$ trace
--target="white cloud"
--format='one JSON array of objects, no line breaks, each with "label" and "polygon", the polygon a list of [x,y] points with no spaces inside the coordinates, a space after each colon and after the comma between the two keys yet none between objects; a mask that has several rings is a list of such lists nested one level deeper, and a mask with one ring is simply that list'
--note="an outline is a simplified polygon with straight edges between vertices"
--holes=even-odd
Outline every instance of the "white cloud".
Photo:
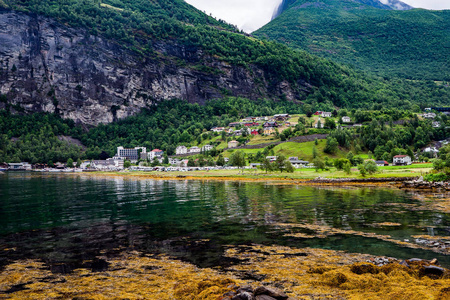
[{"label": "white cloud", "polygon": [[[270,21],[276,8],[278,7],[282,0],[184,0],[199,9],[219,19],[225,20],[227,22],[236,25],[241,29],[247,32],[251,32],[261,27]],[[450,0],[401,0],[404,2],[416,8],[437,9],[450,9]],[[382,2],[386,2],[388,0],[381,0]]]},{"label": "white cloud", "polygon": [[275,10],[281,2],[281,0],[185,0],[190,4],[203,11],[219,19],[225,20],[227,22],[236,25],[241,29],[247,32],[251,32],[259,28],[268,23],[271,19]]},{"label": "white cloud", "polygon": [[448,0],[401,0],[401,1],[410,5],[413,7],[418,8],[432,9],[437,10],[450,9],[450,1]]}]

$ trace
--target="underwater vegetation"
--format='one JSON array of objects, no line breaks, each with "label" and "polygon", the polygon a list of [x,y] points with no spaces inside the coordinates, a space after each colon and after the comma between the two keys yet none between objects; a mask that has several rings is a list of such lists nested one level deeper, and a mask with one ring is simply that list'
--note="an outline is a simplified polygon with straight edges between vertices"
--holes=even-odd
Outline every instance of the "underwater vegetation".
[{"label": "underwater vegetation", "polygon": [[341,251],[273,246],[252,245],[250,246],[230,246],[226,251],[225,255],[239,262],[233,266],[221,269],[217,268],[199,268],[191,264],[174,259],[164,255],[145,255],[135,251],[122,254],[116,258],[98,257],[107,261],[107,268],[99,271],[85,268],[77,269],[67,274],[52,273],[51,269],[43,263],[35,260],[17,261],[5,267],[0,274],[0,299],[215,299],[229,299],[240,287],[248,285],[254,288],[264,286],[274,287],[282,291],[292,299],[450,299],[450,270],[439,267],[438,262],[413,259],[401,262],[394,259],[382,259],[385,263],[376,266],[377,257],[361,254],[352,254]]}]

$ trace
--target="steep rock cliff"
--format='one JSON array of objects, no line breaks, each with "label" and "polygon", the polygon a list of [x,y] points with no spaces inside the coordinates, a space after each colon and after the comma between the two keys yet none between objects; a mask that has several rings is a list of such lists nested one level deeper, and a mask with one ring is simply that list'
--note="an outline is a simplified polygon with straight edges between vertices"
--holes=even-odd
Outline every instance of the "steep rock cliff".
[{"label": "steep rock cliff", "polygon": [[8,105],[14,109],[29,112],[56,112],[64,118],[68,118],[87,125],[95,125],[109,122],[132,115],[155,102],[174,98],[183,99],[190,102],[202,103],[209,99],[219,98],[225,95],[243,96],[252,99],[283,97],[293,100],[302,98],[301,93],[307,94],[311,87],[303,82],[298,82],[295,89],[287,82],[267,82],[264,71],[254,66],[247,68],[228,64],[203,53],[201,49],[180,45],[175,41],[167,41],[153,42],[155,54],[148,56],[139,54],[113,41],[89,34],[86,30],[70,28],[49,18],[29,15],[12,11],[0,11],[0,93],[6,95],[8,103],[0,103],[0,109]]}]

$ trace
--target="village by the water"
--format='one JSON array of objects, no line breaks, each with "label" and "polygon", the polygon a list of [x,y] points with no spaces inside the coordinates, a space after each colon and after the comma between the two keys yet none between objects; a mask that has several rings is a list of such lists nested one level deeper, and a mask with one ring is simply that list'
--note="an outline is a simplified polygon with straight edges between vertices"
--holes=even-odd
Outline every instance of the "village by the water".
[{"label": "village by the water", "polygon": [[[203,154],[230,152],[240,149],[262,149],[266,146],[278,145],[298,139],[300,143],[327,139],[328,133],[299,136],[290,140],[279,141],[281,132],[297,127],[300,119],[308,128],[323,129],[338,129],[361,128],[364,124],[355,122],[348,116],[338,116],[335,112],[317,111],[311,117],[301,116],[292,116],[288,114],[278,114],[271,116],[247,117],[238,122],[229,123],[227,127],[212,127],[208,133],[217,137],[221,137],[224,142],[216,141],[216,143],[191,146],[187,145],[180,145],[176,147],[176,153],[169,156],[159,149],[148,149],[144,147],[125,148],[118,144],[115,156],[101,160],[91,160],[63,162],[56,162],[51,166],[41,163],[33,165],[27,162],[13,163],[0,163],[0,171],[70,172],[119,171],[161,171],[165,172],[176,171],[192,171],[234,169],[241,167],[248,170],[261,168],[262,164],[257,162],[250,162],[240,166],[233,165],[229,157],[225,156],[222,162],[204,160],[195,156]],[[414,155],[394,155],[391,161],[368,158],[361,161],[373,161],[378,167],[397,166],[407,166],[418,163],[418,167],[423,167],[423,160],[419,161],[419,152]],[[424,113],[417,115],[424,120],[429,120],[434,128],[441,128],[441,122],[435,120],[439,114],[449,114],[444,108],[427,108]],[[312,161],[303,160],[301,156],[290,156],[285,159],[296,169],[312,169],[317,168]],[[442,140],[423,148],[422,152],[426,158],[436,158],[440,148],[448,144],[448,140]],[[264,158],[273,164],[277,159],[278,155],[268,155]],[[249,144],[253,137],[264,137],[263,142]],[[272,143],[271,140],[279,140]]]}]

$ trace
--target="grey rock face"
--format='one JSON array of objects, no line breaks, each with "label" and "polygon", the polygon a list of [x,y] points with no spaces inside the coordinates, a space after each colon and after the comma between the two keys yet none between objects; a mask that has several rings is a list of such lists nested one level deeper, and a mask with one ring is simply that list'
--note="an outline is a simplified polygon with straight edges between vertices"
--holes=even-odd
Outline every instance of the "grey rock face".
[{"label": "grey rock face", "polygon": [[[255,99],[279,97],[283,95],[289,100],[299,99],[299,91],[306,94],[310,87],[300,82],[297,92],[287,82],[269,83],[265,80],[264,72],[256,67],[247,68],[234,66],[204,54],[200,49],[166,42],[154,43],[154,54],[145,56],[139,55],[112,41],[90,34],[85,30],[68,27],[48,18],[33,16],[11,11],[0,11],[0,93],[7,95],[8,102],[11,106],[27,112],[56,112],[62,116],[83,124],[96,125],[109,122],[132,115],[156,102],[175,98],[197,103],[203,103],[209,99],[221,98],[224,94]],[[204,67],[214,71],[205,72]]]}]

